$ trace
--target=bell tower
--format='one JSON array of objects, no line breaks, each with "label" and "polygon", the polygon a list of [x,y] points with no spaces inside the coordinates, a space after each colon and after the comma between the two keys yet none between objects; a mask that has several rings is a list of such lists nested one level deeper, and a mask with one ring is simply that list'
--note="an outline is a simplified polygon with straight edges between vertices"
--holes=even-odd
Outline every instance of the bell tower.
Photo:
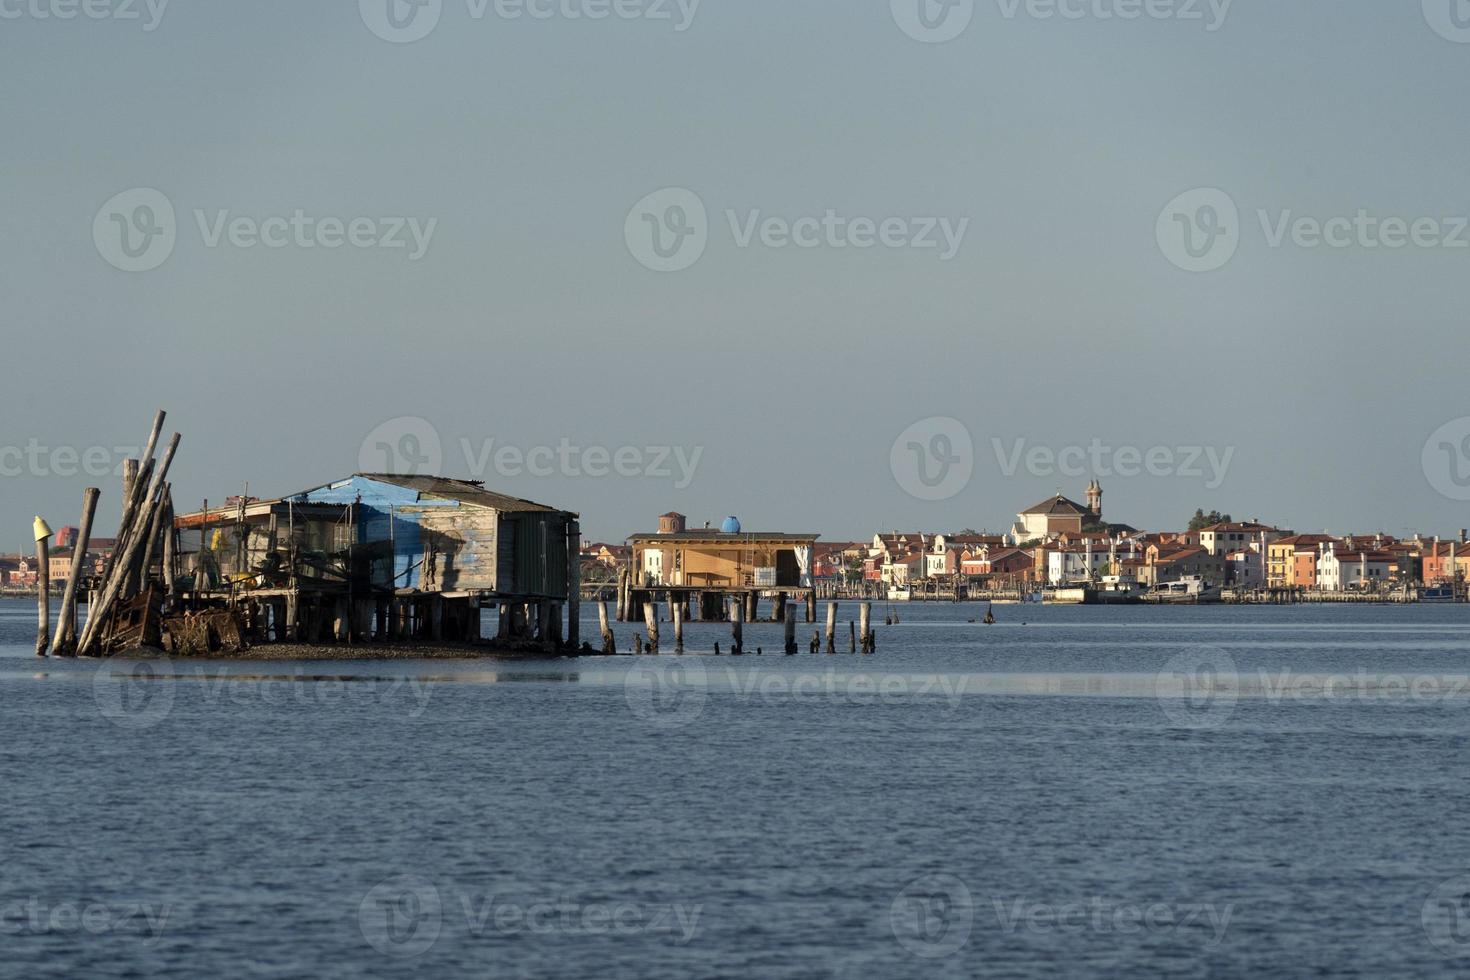
[{"label": "bell tower", "polygon": [[1098,481],[1093,478],[1088,487],[1086,493],[1088,510],[1094,519],[1100,520],[1102,516],[1102,498],[1103,492]]}]

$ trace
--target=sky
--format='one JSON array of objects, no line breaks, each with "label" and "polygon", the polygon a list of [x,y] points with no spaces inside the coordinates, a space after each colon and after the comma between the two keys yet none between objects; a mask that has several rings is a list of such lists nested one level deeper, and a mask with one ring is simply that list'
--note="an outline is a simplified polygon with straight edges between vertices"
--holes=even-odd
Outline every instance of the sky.
[{"label": "sky", "polygon": [[1200,507],[1305,530],[1452,533],[1470,523],[1470,405],[1464,374],[1470,271],[1470,141],[1461,96],[1470,77],[1470,3],[1454,0],[1268,3],[1257,0],[487,0],[193,0],[0,0],[0,202],[1,362],[8,368],[0,426],[0,551],[28,546],[31,516],[75,524],[85,486],[103,488],[99,535],[117,524],[120,458],[142,442],[159,407],[183,438],[171,477],[179,510],[239,492],[274,497],[367,470],[434,470],[579,512],[589,539],[618,540],[676,509],[697,525],[737,514],[747,529],[809,531],[845,541],[888,529],[1003,529],[1040,498],[1102,482],[1106,517],[1150,529],[1178,528]]}]

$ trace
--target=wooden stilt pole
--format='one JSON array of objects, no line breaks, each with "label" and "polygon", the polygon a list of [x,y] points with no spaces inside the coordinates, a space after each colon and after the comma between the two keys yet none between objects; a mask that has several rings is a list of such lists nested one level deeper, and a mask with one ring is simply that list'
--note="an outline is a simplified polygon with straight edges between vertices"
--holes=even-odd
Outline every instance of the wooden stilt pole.
[{"label": "wooden stilt pole", "polygon": [[653,653],[659,653],[659,604],[655,601],[649,601],[643,606],[645,624],[648,635],[648,642]]},{"label": "wooden stilt pole", "polygon": [[871,610],[872,604],[869,602],[864,602],[860,604],[860,616],[859,620],[860,626],[859,630],[863,651],[867,653],[871,631]]},{"label": "wooden stilt pole", "polygon": [[796,636],[796,609],[794,605],[788,604],[785,610],[784,635],[784,647],[786,655],[795,655],[798,651]]},{"label": "wooden stilt pole", "polygon": [[567,627],[566,636],[568,645],[574,650],[580,647],[581,547],[581,534],[579,521],[570,521],[567,526]]},{"label": "wooden stilt pole", "polygon": [[850,633],[850,653],[857,653],[856,627],[852,621],[849,621]]},{"label": "wooden stilt pole", "polygon": [[838,603],[834,601],[828,603],[825,631],[827,654],[835,654],[835,632],[838,609]]},{"label": "wooden stilt pole", "polygon": [[300,610],[299,591],[294,589],[287,594],[285,602],[285,617],[284,630],[286,640],[294,642],[300,638]]},{"label": "wooden stilt pole", "polygon": [[671,607],[676,653],[684,653],[684,618],[685,612],[683,599],[676,599]]},{"label": "wooden stilt pole", "polygon": [[166,486],[164,508],[165,512],[162,524],[163,543],[162,562],[164,585],[164,596],[171,601],[175,595],[175,585],[178,574],[177,565],[177,539],[178,533],[174,525],[175,515],[170,488]]},{"label": "wooden stilt pole", "polygon": [[35,534],[38,578],[37,585],[38,607],[38,633],[35,651],[37,656],[46,656],[50,641],[50,578],[49,541],[52,531],[38,515],[34,522],[33,529]]},{"label": "wooden stilt pole", "polygon": [[736,595],[732,604],[731,615],[732,637],[732,655],[739,655],[743,653],[743,632],[744,610],[743,606],[744,598]]},{"label": "wooden stilt pole", "polygon": [[616,651],[614,634],[609,626],[607,604],[604,600],[597,603],[602,644],[602,652],[607,655],[614,655]]},{"label": "wooden stilt pole", "polygon": [[537,640],[544,645],[550,645],[553,641],[551,630],[551,607],[549,602],[542,600],[535,604]]},{"label": "wooden stilt pole", "polygon": [[84,494],[84,501],[77,539],[73,552],[72,565],[63,596],[56,637],[50,653],[54,656],[69,655],[75,652],[78,590],[85,564],[96,509],[100,495],[100,488],[88,488]]}]

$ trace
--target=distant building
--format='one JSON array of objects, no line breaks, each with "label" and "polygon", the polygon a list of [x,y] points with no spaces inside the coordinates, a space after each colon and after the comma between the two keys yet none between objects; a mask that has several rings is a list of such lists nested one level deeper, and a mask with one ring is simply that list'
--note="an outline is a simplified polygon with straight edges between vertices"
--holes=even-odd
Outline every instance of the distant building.
[{"label": "distant building", "polygon": [[1318,587],[1326,591],[1341,592],[1374,588],[1393,579],[1396,567],[1393,556],[1385,552],[1355,551],[1339,550],[1334,543],[1326,546],[1317,563],[1317,575]]},{"label": "distant building", "polygon": [[1267,546],[1271,541],[1288,536],[1289,532],[1267,525],[1252,521],[1223,523],[1202,529],[1199,533],[1199,545],[1212,555],[1217,556],[1248,549],[1261,550],[1263,540]]},{"label": "distant building", "polygon": [[1050,540],[1063,533],[1081,534],[1085,521],[1094,516],[1089,509],[1061,495],[1057,494],[1019,513],[1017,522],[1013,527],[1011,534],[1016,544],[1037,540]]},{"label": "distant building", "polygon": [[660,532],[630,536],[633,564],[645,585],[703,586],[711,588],[810,587],[813,583],[813,549],[819,535],[723,530],[734,525],[728,519],[719,530],[674,530],[682,525],[682,515],[667,515],[660,519]]},{"label": "distant building", "polygon": [[[1267,547],[1267,588],[1313,587],[1315,583],[1315,560],[1320,546],[1335,539],[1326,534],[1301,534],[1269,540]],[[1297,560],[1299,555],[1306,556],[1304,561]],[[1308,570],[1304,577],[1302,572]]]},{"label": "distant building", "polygon": [[1221,584],[1225,581],[1227,570],[1224,556],[1212,555],[1201,547],[1160,548],[1151,545],[1143,570],[1142,580],[1151,585],[1176,581],[1196,575],[1211,584]]}]

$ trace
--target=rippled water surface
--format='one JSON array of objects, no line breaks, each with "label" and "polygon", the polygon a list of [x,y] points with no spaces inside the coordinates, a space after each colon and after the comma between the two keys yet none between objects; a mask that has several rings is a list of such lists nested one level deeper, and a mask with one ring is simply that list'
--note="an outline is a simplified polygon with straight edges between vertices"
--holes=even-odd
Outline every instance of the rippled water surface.
[{"label": "rippled water surface", "polygon": [[996,607],[997,626],[970,623],[984,608],[911,605],[880,631],[876,656],[779,656],[780,626],[747,626],[747,645],[765,656],[710,657],[726,628],[693,623],[686,656],[520,662],[60,662],[33,658],[34,604],[0,600],[0,976],[759,976],[1440,976],[1470,967],[1470,610],[1465,607],[1124,608]]}]

